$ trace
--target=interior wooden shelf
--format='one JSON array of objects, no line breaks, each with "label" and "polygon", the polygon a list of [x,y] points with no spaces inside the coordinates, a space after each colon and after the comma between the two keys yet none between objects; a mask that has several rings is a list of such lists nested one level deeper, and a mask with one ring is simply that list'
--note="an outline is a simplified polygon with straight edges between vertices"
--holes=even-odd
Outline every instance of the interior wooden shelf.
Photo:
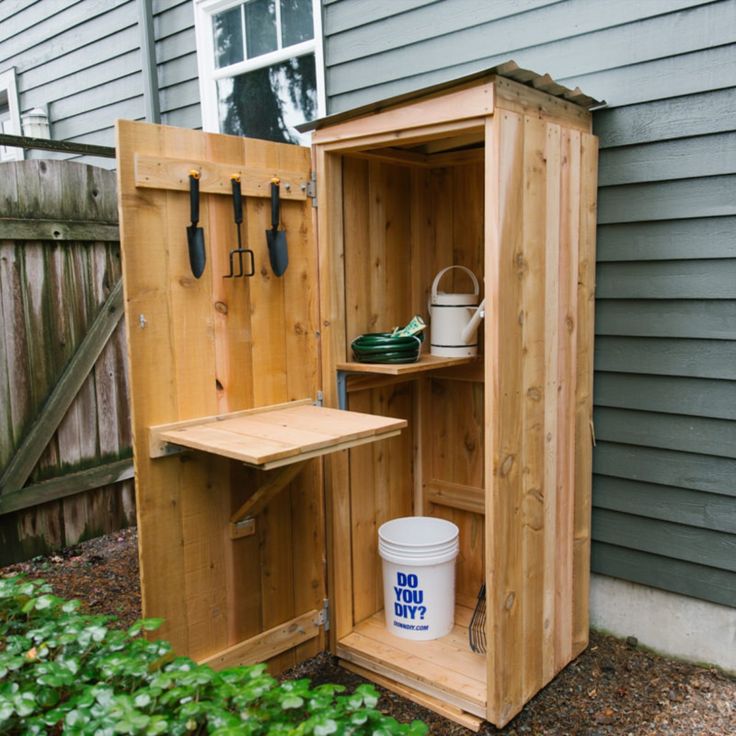
[{"label": "interior wooden shelf", "polygon": [[473,610],[457,605],[455,613],[455,626],[450,634],[440,639],[428,641],[414,641],[397,637],[388,632],[385,625],[384,612],[380,611],[356,626],[351,633],[339,641],[337,647],[338,656],[367,670],[454,705],[481,718],[486,717],[487,687],[487,663],[485,655],[472,653],[468,643],[468,626]]},{"label": "interior wooden shelf", "polygon": [[397,435],[408,424],[405,420],[316,406],[307,400],[257,409],[163,425],[150,428],[150,457],[159,457],[171,454],[172,449],[187,448],[226,457],[265,470],[282,466]]},{"label": "interior wooden shelf", "polygon": [[353,362],[341,362],[336,365],[337,370],[354,373],[370,373],[396,376],[423,372],[468,364],[477,360],[477,356],[458,358],[439,357],[430,355],[423,355],[418,362],[403,364],[377,364]]}]

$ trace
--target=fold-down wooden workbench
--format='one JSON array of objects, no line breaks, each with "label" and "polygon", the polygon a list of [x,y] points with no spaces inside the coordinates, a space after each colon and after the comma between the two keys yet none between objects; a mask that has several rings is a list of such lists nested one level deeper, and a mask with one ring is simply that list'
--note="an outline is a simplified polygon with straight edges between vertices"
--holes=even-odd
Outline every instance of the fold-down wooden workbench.
[{"label": "fold-down wooden workbench", "polygon": [[396,436],[408,425],[406,420],[316,406],[308,399],[158,426],[150,428],[150,454],[152,458],[162,457],[186,450],[194,450],[239,461],[258,470],[280,469],[278,473],[264,481],[240,507],[232,513],[229,523],[230,537],[236,539],[255,533],[255,516],[302,471],[307,460]]},{"label": "fold-down wooden workbench", "polygon": [[151,457],[160,457],[182,449],[198,450],[240,461],[247,465],[263,470],[278,468],[330,453],[395,436],[407,425],[406,420],[316,406],[305,400],[152,427],[150,431]]}]

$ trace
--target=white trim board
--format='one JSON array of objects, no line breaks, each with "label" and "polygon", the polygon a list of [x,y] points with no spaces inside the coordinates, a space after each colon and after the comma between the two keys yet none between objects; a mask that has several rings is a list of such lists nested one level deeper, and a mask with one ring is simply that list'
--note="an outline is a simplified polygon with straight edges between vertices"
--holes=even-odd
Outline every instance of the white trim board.
[{"label": "white trim board", "polygon": [[590,626],[620,637],[634,636],[643,645],[663,654],[695,662],[712,664],[736,674],[736,609],[593,573],[591,577],[590,608]]},{"label": "white trim board", "polygon": [[308,53],[314,53],[317,79],[317,118],[326,116],[326,102],[321,0],[313,0],[313,17],[314,39],[288,47],[220,69],[215,69],[212,24],[212,15],[223,10],[242,4],[243,0],[193,0],[194,6],[195,36],[202,122],[202,129],[207,132],[221,132],[219,128],[217,89],[217,80],[243,73]]},{"label": "white trim board", "polygon": [[[22,127],[20,113],[15,67],[12,67],[0,73],[0,92],[5,92],[7,96],[10,118],[9,125],[3,128],[4,133],[16,135],[22,135]],[[0,162],[8,161],[19,160],[24,160],[24,149],[15,147],[0,146]]]}]

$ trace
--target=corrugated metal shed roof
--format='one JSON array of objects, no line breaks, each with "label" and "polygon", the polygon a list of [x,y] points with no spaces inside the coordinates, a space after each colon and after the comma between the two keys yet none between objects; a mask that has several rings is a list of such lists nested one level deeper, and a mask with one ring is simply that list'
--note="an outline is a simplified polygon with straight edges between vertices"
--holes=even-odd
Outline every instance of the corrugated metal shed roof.
[{"label": "corrugated metal shed roof", "polygon": [[567,100],[586,109],[602,107],[605,103],[583,93],[579,88],[571,89],[555,82],[549,74],[541,75],[533,71],[521,68],[512,60],[472,74],[375,102],[346,111],[327,116],[296,126],[297,130],[304,132],[317,129],[350,119],[372,113],[451,88],[459,84],[463,84],[495,75],[510,79],[559,98]]}]

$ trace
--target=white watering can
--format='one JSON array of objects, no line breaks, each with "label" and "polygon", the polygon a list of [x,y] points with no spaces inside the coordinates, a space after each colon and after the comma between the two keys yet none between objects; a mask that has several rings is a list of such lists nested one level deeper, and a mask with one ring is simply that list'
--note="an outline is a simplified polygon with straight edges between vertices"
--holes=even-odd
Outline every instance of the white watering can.
[{"label": "white watering can", "polygon": [[[429,307],[431,322],[431,354],[440,357],[471,357],[476,355],[478,346],[476,335],[481,320],[485,315],[484,300],[479,304],[479,286],[477,278],[469,269],[462,266],[450,266],[438,272],[432,284]],[[438,291],[439,282],[445,274],[452,269],[459,269],[467,273],[472,281],[474,289],[472,293],[449,293]]]}]

